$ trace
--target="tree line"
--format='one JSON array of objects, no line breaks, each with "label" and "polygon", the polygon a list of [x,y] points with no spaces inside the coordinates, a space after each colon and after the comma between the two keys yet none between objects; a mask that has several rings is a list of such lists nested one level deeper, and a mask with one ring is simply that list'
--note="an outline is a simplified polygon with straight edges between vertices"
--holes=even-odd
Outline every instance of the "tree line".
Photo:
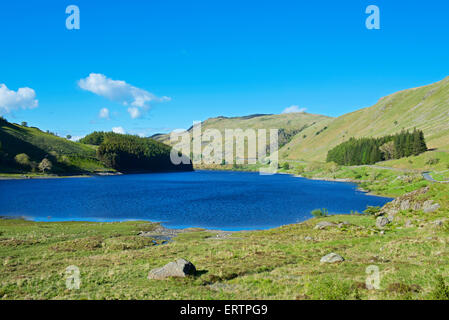
[{"label": "tree line", "polygon": [[[172,148],[151,138],[142,138],[137,136],[117,134],[112,132],[93,132],[79,142],[98,146],[96,155],[92,154],[93,158],[101,162],[106,166],[122,172],[149,172],[172,171],[188,171],[193,170],[192,164],[184,165],[175,165],[171,163],[170,155]],[[85,154],[81,154],[79,150],[84,150],[80,147],[68,156],[66,148],[61,154],[54,151],[47,152],[39,146],[19,138],[5,130],[1,127],[8,126],[13,130],[20,132],[20,128],[11,124],[4,118],[0,117],[0,168],[13,172],[35,172],[40,171],[44,173],[50,172],[57,173],[83,171],[71,163],[71,159],[78,156],[82,159],[88,158]]]},{"label": "tree line", "polygon": [[327,155],[327,162],[334,162],[341,165],[362,165],[373,164],[380,161],[393,159],[397,159],[414,155],[418,155],[428,150],[425,140],[423,131],[414,128],[413,132],[403,130],[398,134],[375,138],[353,138],[340,144],[329,151]]},{"label": "tree line", "polygon": [[193,170],[192,164],[186,165],[182,164],[178,165],[174,165],[171,161],[170,157],[171,147],[150,138],[143,138],[132,135],[118,134],[111,132],[95,132],[80,140],[80,142],[89,144],[98,145],[97,154],[98,159],[103,162],[106,166],[113,168],[121,172],[136,172],[147,171],[151,172],[166,171],[180,171]]}]

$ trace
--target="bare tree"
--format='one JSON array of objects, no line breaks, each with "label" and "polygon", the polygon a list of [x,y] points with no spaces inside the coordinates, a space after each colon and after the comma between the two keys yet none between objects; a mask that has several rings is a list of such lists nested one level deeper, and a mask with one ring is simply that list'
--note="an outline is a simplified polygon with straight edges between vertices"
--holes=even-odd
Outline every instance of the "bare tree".
[{"label": "bare tree", "polygon": [[44,174],[46,171],[50,171],[52,169],[52,165],[51,161],[46,158],[44,158],[40,163],[38,167],[40,171],[42,171]]},{"label": "bare tree", "polygon": [[388,142],[379,147],[379,149],[384,155],[386,160],[394,159],[396,155],[396,150],[395,146],[394,141],[389,141],[391,142]]}]

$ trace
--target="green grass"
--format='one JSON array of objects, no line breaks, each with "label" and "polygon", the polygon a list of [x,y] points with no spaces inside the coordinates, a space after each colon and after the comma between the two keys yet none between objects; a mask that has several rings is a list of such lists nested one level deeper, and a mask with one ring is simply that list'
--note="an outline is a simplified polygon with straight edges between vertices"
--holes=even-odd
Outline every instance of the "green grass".
[{"label": "green grass", "polygon": [[436,150],[434,151],[429,151],[418,156],[407,157],[395,160],[391,160],[378,163],[379,166],[385,166],[400,169],[404,169],[420,171],[428,171],[438,173],[444,173],[449,171],[449,152]]},{"label": "green grass", "polygon": [[[68,222],[60,223],[39,223],[21,220],[0,220],[0,298],[5,299],[430,299],[444,291],[435,278],[440,275],[446,278],[449,274],[449,257],[446,244],[449,237],[448,228],[434,229],[430,223],[441,214],[447,215],[446,208],[434,216],[405,212],[381,235],[375,227],[375,218],[367,215],[331,216],[269,230],[238,233],[227,239],[213,239],[214,234],[202,230],[182,234],[167,244],[157,245],[150,239],[137,236],[138,231],[152,229],[154,225],[144,222],[102,223]],[[197,275],[183,279],[172,279],[160,281],[147,279],[148,272],[180,257],[191,260],[199,271]],[[381,273],[381,290],[367,290],[363,285],[366,278],[366,267],[377,264]],[[77,290],[67,290],[65,284],[67,266],[77,265],[81,273],[81,288]],[[322,256],[331,252],[335,252],[346,258],[344,263],[323,266],[319,261]],[[345,221],[352,223],[341,228],[315,230],[313,225],[322,220],[338,222]],[[422,228],[400,229],[409,217],[422,219],[430,224]],[[431,195],[441,200],[443,194],[449,194],[443,186],[436,186]],[[312,241],[305,241],[305,236],[312,237]],[[448,204],[446,195],[444,204]]]}]

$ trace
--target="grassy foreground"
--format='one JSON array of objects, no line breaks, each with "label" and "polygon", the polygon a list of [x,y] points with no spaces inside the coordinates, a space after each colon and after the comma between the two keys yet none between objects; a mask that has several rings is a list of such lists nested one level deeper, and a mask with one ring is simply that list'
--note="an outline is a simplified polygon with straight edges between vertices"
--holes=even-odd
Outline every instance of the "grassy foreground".
[{"label": "grassy foreground", "polygon": [[[449,256],[448,251],[449,229],[448,220],[438,227],[433,222],[447,216],[449,205],[449,185],[433,184],[425,196],[441,204],[441,210],[427,214],[421,211],[403,211],[382,231],[375,226],[375,217],[367,215],[349,215],[315,218],[305,222],[264,231],[238,232],[218,239],[213,231],[199,230],[183,233],[166,243],[138,236],[139,231],[150,231],[157,225],[144,222],[100,223],[72,222],[40,223],[21,220],[0,220],[0,299],[449,299]],[[193,262],[198,271],[197,275],[181,279],[147,280],[148,271],[181,257]],[[79,290],[66,290],[66,268],[73,265],[80,269],[81,286]],[[367,266],[378,266],[380,273],[380,290],[366,290]],[[320,264],[321,257],[332,252],[342,255],[346,261],[336,264]],[[351,224],[320,230],[314,228],[316,223],[324,220]],[[413,226],[404,227],[407,220],[411,221]]]}]

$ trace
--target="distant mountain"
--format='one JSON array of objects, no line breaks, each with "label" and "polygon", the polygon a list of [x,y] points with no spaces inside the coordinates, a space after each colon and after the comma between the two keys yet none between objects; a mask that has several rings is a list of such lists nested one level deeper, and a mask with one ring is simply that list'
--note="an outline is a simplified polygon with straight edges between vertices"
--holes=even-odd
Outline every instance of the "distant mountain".
[{"label": "distant mountain", "polygon": [[[374,106],[349,113],[336,118],[306,113],[293,113],[274,115],[257,114],[239,117],[227,117],[221,116],[205,120],[201,124],[203,132],[208,129],[218,129],[224,138],[224,129],[279,129],[279,158],[288,160],[325,161],[329,150],[353,137],[379,137],[395,134],[405,130],[419,129],[423,131],[429,148],[437,148],[444,151],[449,150],[449,77],[433,84],[401,91],[382,98]],[[115,165],[116,169],[124,168],[128,171],[136,171],[149,168],[143,159],[148,156],[158,155],[158,165],[167,160],[170,148],[165,148],[155,140],[170,145],[170,134],[157,134],[143,140],[133,137],[126,138],[113,135],[115,142],[110,144],[112,149],[108,150],[103,148],[103,157],[98,157],[97,149],[101,148],[106,133],[94,133],[82,140],[85,144],[72,142],[41,130],[10,123],[0,118],[0,172],[18,172],[26,170],[15,158],[18,154],[26,154],[31,165],[35,167],[44,158],[49,159],[54,165],[53,169],[54,173],[107,171]],[[114,148],[119,148],[123,161],[114,162]],[[136,168],[132,168],[132,163],[140,163]],[[130,142],[129,148],[122,147]],[[270,142],[267,138],[267,149]],[[203,148],[208,144],[203,142]],[[192,126],[188,131],[192,133]]]},{"label": "distant mountain", "polygon": [[324,161],[329,150],[352,137],[379,137],[397,133],[404,129],[411,131],[415,128],[423,130],[429,148],[449,149],[449,76],[443,80],[430,85],[401,91],[380,99],[374,106],[343,115],[330,121],[320,123],[308,128],[296,136],[280,150],[280,157],[285,159],[310,161],[311,160]]},{"label": "distant mountain", "polygon": [[[218,129],[224,138],[224,133],[225,129],[240,129],[244,130],[249,129],[268,129],[279,129],[279,145],[282,146],[288,143],[294,136],[299,134],[309,128],[313,128],[319,126],[324,126],[332,120],[332,118],[326,116],[304,113],[290,113],[274,115],[258,114],[239,117],[225,117],[221,116],[205,120],[201,123],[202,131],[203,132],[208,129]],[[151,137],[155,139],[170,145],[170,134],[157,134]],[[193,127],[190,127],[187,132],[192,133]],[[267,147],[270,142],[267,138]],[[203,144],[204,148],[207,144]]]},{"label": "distant mountain", "polygon": [[[253,115],[238,117],[225,117],[221,116],[208,119],[202,123],[202,130],[211,129],[218,129],[224,137],[224,130],[240,128],[244,130],[249,128],[258,129],[266,129],[275,128],[279,129],[279,158],[288,160],[325,161],[328,151],[339,144],[348,140],[352,137],[380,137],[395,134],[405,130],[421,129],[424,133],[428,147],[449,150],[449,76],[441,81],[430,85],[401,91],[382,98],[374,106],[346,114],[337,118],[303,113],[295,113],[275,115]],[[170,145],[170,134],[156,134],[152,138]],[[190,133],[193,128],[189,128]]]}]

